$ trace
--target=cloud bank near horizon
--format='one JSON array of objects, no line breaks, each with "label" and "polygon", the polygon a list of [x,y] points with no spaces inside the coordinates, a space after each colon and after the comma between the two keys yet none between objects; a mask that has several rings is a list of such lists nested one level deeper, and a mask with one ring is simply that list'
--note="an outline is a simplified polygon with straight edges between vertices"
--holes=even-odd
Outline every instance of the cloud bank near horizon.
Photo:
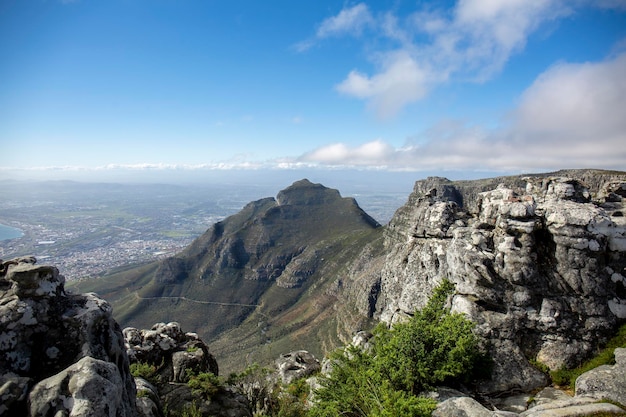
[{"label": "cloud bank near horizon", "polygon": [[444,120],[418,135],[407,139],[403,147],[395,147],[383,139],[369,140],[353,147],[344,143],[332,143],[309,151],[301,155],[262,161],[241,160],[191,165],[187,164],[146,163],[138,164],[111,164],[94,167],[77,166],[23,167],[0,167],[0,172],[31,171],[83,171],[209,171],[280,169],[286,170],[309,169],[364,169],[394,171],[429,171],[438,170],[514,172],[549,171],[564,168],[593,168],[626,170],[626,77],[626,50],[599,62],[569,63],[558,63],[544,72],[521,94],[517,107],[506,114],[507,122],[498,128],[471,125],[459,120]]},{"label": "cloud bank near horizon", "polygon": [[343,164],[359,166],[371,165],[394,167],[398,169],[473,169],[478,168],[507,171],[516,170],[551,169],[565,166],[626,169],[626,77],[626,51],[602,62],[590,63],[559,63],[548,69],[521,95],[518,106],[509,113],[505,125],[491,129],[453,120],[443,121],[422,134],[409,139],[403,148],[394,148],[379,138],[352,148],[339,143],[327,145],[302,155],[299,161],[333,165]]}]

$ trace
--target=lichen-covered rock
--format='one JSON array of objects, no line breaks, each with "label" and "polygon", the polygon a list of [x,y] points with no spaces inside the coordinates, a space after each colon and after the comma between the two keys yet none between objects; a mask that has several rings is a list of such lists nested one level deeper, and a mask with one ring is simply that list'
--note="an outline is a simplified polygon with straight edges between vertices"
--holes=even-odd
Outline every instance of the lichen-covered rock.
[{"label": "lichen-covered rock", "polygon": [[583,374],[578,377],[575,384],[575,388],[576,396],[587,395],[599,399],[607,399],[621,404],[626,406],[626,348],[619,348],[615,350],[615,365],[605,365],[598,367]]},{"label": "lichen-covered rock", "polygon": [[613,404],[599,402],[593,398],[585,397],[575,397],[569,400],[555,401],[531,408],[524,412],[520,413],[520,417],[573,417],[577,416],[581,417],[590,416],[609,416],[613,415],[618,416],[624,416],[625,410],[618,406]]},{"label": "lichen-covered rock", "polygon": [[30,391],[28,401],[29,415],[33,417],[41,417],[63,415],[91,417],[118,417],[135,415],[135,404],[128,401],[124,394],[124,384],[116,365],[110,362],[99,360],[87,356],[57,374],[38,382]]},{"label": "lichen-covered rock", "polygon": [[209,347],[194,333],[184,333],[177,321],[168,323],[157,323],[148,330],[140,330],[129,327],[123,330],[126,343],[126,350],[131,363],[139,362],[150,364],[158,368],[157,371],[163,381],[174,382],[187,382],[189,375],[204,372],[210,372],[215,375],[219,375],[219,368],[214,356],[209,351]]},{"label": "lichen-covered rock", "polygon": [[164,416],[157,388],[141,377],[136,377],[135,381],[137,392],[137,412],[139,417],[164,417]]},{"label": "lichen-covered rock", "polygon": [[288,384],[297,379],[309,376],[321,369],[320,362],[311,353],[301,350],[281,355],[276,361],[279,377],[283,383]]},{"label": "lichen-covered rock", "polygon": [[[478,190],[476,184],[433,178],[417,183],[408,203],[397,211],[386,231],[385,244],[387,254],[377,287],[377,295],[373,316],[389,323],[403,320],[415,310],[425,305],[435,287],[445,278],[455,283],[456,293],[450,302],[453,310],[467,314],[476,324],[476,332],[489,342],[494,360],[494,377],[479,387],[487,394],[511,390],[527,391],[546,385],[546,377],[529,364],[529,359],[537,360],[554,369],[576,365],[610,335],[619,320],[626,318],[626,279],[623,274],[626,263],[626,223],[623,217],[612,215],[623,210],[622,202],[611,202],[610,210],[596,198],[604,183],[596,180],[594,192],[577,179],[560,177],[529,177],[522,183],[510,180],[504,185],[488,190]],[[609,185],[608,190],[621,190],[621,186]],[[363,301],[370,294],[360,294]]]},{"label": "lichen-covered rock", "polygon": [[211,393],[197,392],[188,385],[191,377],[206,373],[219,374],[218,365],[208,346],[194,333],[184,333],[177,321],[168,323],[157,323],[148,330],[139,330],[135,328],[125,328],[123,332],[126,342],[126,347],[131,363],[142,363],[151,365],[155,367],[154,385],[140,378],[136,378],[138,395],[137,404],[139,415],[143,417],[161,417],[163,408],[169,410],[169,415],[176,416],[197,412],[204,416],[229,417],[248,417],[252,415],[249,402],[244,395],[238,393],[226,386],[215,386]]},{"label": "lichen-covered rock", "polygon": [[[90,396],[91,391],[97,391],[100,383],[103,390],[116,389],[115,400],[107,410],[113,410],[116,417],[135,416],[135,385],[130,373],[121,330],[113,318],[110,304],[93,294],[72,294],[65,291],[63,278],[55,267],[36,265],[34,257],[5,261],[0,269],[0,381],[2,381],[0,415],[48,415],[43,410],[62,405],[75,416],[96,415],[87,413],[84,404],[95,404]],[[90,372],[94,374],[92,379],[82,376]],[[31,388],[39,394],[26,394]],[[70,378],[72,387],[67,386]]]},{"label": "lichen-covered rock", "polygon": [[493,417],[494,413],[484,407],[477,401],[470,397],[464,396],[460,397],[451,398],[439,404],[432,414],[433,417]]}]

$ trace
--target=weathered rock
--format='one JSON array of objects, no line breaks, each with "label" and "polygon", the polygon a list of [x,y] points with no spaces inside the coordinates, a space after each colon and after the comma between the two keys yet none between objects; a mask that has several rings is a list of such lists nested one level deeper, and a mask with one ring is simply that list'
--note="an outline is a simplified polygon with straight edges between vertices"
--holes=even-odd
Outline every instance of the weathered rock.
[{"label": "weathered rock", "polygon": [[136,376],[135,381],[137,392],[137,412],[139,417],[164,417],[163,409],[162,410],[157,388],[144,379]]},{"label": "weathered rock", "polygon": [[[404,319],[416,309],[425,305],[435,287],[445,278],[455,283],[456,293],[450,302],[454,311],[465,313],[477,324],[476,333],[489,342],[494,360],[494,377],[479,387],[486,394],[512,390],[527,391],[547,385],[547,377],[530,365],[529,359],[536,359],[553,369],[574,366],[606,340],[620,320],[626,317],[626,279],[623,274],[626,263],[626,223],[619,217],[615,217],[594,199],[604,183],[595,180],[593,193],[579,179],[556,177],[529,177],[522,182],[509,179],[506,186],[481,191],[475,183],[432,178],[417,183],[408,203],[397,211],[386,231],[385,244],[387,255],[382,269],[373,316],[389,323]],[[623,203],[611,203],[614,210]],[[361,294],[362,300],[371,295]],[[613,190],[622,188],[609,186]]]},{"label": "weathered rock", "polygon": [[218,375],[219,371],[217,362],[206,344],[194,333],[184,333],[177,322],[157,323],[149,330],[140,330],[130,327],[123,330],[126,343],[126,350],[131,363],[140,362],[151,364],[156,367],[159,374],[164,381],[173,382],[186,382],[190,372],[196,374],[203,372],[208,372]]},{"label": "weathered rock", "polygon": [[492,417],[494,413],[484,407],[477,401],[470,397],[464,396],[452,398],[439,403],[436,409],[432,414],[433,417]]},{"label": "weathered rock", "polygon": [[[124,346],[121,330],[113,318],[110,305],[94,294],[66,294],[63,277],[55,267],[35,265],[35,258],[29,257],[3,263],[0,279],[0,381],[2,381],[0,415],[38,414],[51,407],[64,407],[76,416],[94,415],[88,413],[85,404],[98,408],[98,398],[92,398],[92,391],[104,390],[107,394],[116,398],[106,409],[118,416],[135,416],[135,388]],[[87,378],[86,373],[93,373],[93,378]],[[25,395],[30,386],[33,391]]]},{"label": "weathered rock", "polygon": [[163,384],[160,388],[160,393],[161,401],[166,404],[172,415],[182,415],[185,411],[189,412],[194,409],[203,416],[224,417],[252,417],[248,400],[242,395],[229,389],[221,389],[211,397],[206,397],[193,392],[191,388],[186,384],[178,383]]},{"label": "weathered rock", "polygon": [[139,330],[135,328],[126,328],[122,331],[126,339],[126,347],[131,363],[140,362],[150,364],[156,368],[153,385],[137,377],[138,400],[137,405],[140,416],[161,417],[164,409],[168,409],[171,416],[179,416],[185,413],[198,412],[204,416],[229,417],[251,417],[250,405],[246,397],[225,386],[215,387],[215,392],[210,393],[196,392],[188,385],[191,376],[205,373],[220,374],[217,363],[206,344],[194,333],[185,333],[177,322],[157,323],[149,330]]},{"label": "weathered rock", "polygon": [[529,408],[540,406],[557,401],[569,401],[572,397],[564,391],[557,389],[553,387],[546,387],[532,397],[532,400],[529,404]]},{"label": "weathered rock", "polygon": [[278,370],[279,376],[283,383],[288,384],[297,379],[309,376],[314,373],[319,371],[322,368],[319,362],[311,353],[301,350],[281,355],[276,361],[276,365]]},{"label": "weathered rock", "polygon": [[598,403],[597,400],[589,397],[577,397],[569,400],[564,400],[549,402],[545,404],[534,407],[520,414],[523,417],[565,417],[582,416],[605,415],[615,415],[624,416],[625,410],[615,405],[607,403]]},{"label": "weathered rock", "polygon": [[605,365],[598,367],[583,374],[578,377],[575,384],[575,388],[576,396],[584,395],[599,399],[607,399],[621,404],[626,406],[626,348],[619,348],[615,350],[615,365]]},{"label": "weathered rock", "polygon": [[95,359],[87,356],[57,374],[38,382],[30,391],[28,401],[29,415],[33,417],[57,415],[65,415],[91,417],[115,417],[135,415],[136,411],[134,402],[130,402],[124,394],[124,384],[118,369],[113,363]]}]

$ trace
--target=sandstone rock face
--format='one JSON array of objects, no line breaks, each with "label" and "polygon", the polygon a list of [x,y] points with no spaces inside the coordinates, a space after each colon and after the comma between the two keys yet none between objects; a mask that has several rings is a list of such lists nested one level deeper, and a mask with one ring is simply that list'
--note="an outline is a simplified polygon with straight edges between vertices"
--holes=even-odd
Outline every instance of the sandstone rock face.
[{"label": "sandstone rock face", "polygon": [[476,332],[489,341],[495,362],[493,379],[480,387],[486,394],[512,390],[528,391],[546,384],[546,376],[529,364],[528,359],[536,359],[553,369],[577,365],[611,334],[618,320],[626,318],[626,225],[620,193],[626,178],[595,181],[593,191],[576,179],[557,177],[529,177],[522,183],[510,180],[507,185],[479,193],[473,184],[465,194],[466,184],[435,178],[416,183],[415,190],[404,207],[398,210],[388,227],[385,242],[387,255],[381,272],[374,316],[390,323],[400,320],[425,304],[435,287],[445,278],[456,284],[456,294],[451,301],[453,310],[467,314],[477,325]]},{"label": "sandstone rock face", "polygon": [[0,276],[0,383],[0,416],[25,415],[40,416],[55,415],[92,416],[135,416],[135,386],[130,372],[121,330],[113,319],[109,304],[94,294],[71,294],[64,291],[64,279],[53,266],[36,266],[34,258],[24,258],[3,263]]}]

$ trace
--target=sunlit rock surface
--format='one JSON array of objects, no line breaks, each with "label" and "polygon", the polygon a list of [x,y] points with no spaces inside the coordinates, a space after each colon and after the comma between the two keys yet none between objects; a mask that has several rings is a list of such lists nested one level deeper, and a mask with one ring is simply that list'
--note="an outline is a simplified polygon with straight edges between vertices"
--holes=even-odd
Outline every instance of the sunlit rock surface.
[{"label": "sunlit rock surface", "polygon": [[626,180],[599,181],[593,192],[578,179],[563,177],[506,177],[504,183],[482,192],[477,182],[453,183],[440,177],[417,182],[407,204],[397,211],[388,228],[385,243],[387,253],[379,281],[370,285],[378,291],[374,316],[390,323],[403,319],[426,303],[434,287],[446,278],[456,284],[456,294],[451,302],[454,310],[466,314],[477,323],[477,332],[487,340],[495,362],[493,378],[481,387],[487,393],[512,390],[530,390],[547,384],[546,376],[529,364],[529,359],[538,360],[552,369],[577,365],[611,334],[619,320],[626,318],[626,282],[624,270],[626,266],[626,233],[622,201]]},{"label": "sunlit rock surface", "polygon": [[109,304],[94,294],[73,294],[64,292],[64,279],[55,267],[36,265],[34,258],[22,258],[3,263],[0,278],[0,382],[0,415],[12,416],[23,415],[43,416],[50,415],[94,416],[135,416],[135,384],[130,373],[121,330],[113,318]]}]

